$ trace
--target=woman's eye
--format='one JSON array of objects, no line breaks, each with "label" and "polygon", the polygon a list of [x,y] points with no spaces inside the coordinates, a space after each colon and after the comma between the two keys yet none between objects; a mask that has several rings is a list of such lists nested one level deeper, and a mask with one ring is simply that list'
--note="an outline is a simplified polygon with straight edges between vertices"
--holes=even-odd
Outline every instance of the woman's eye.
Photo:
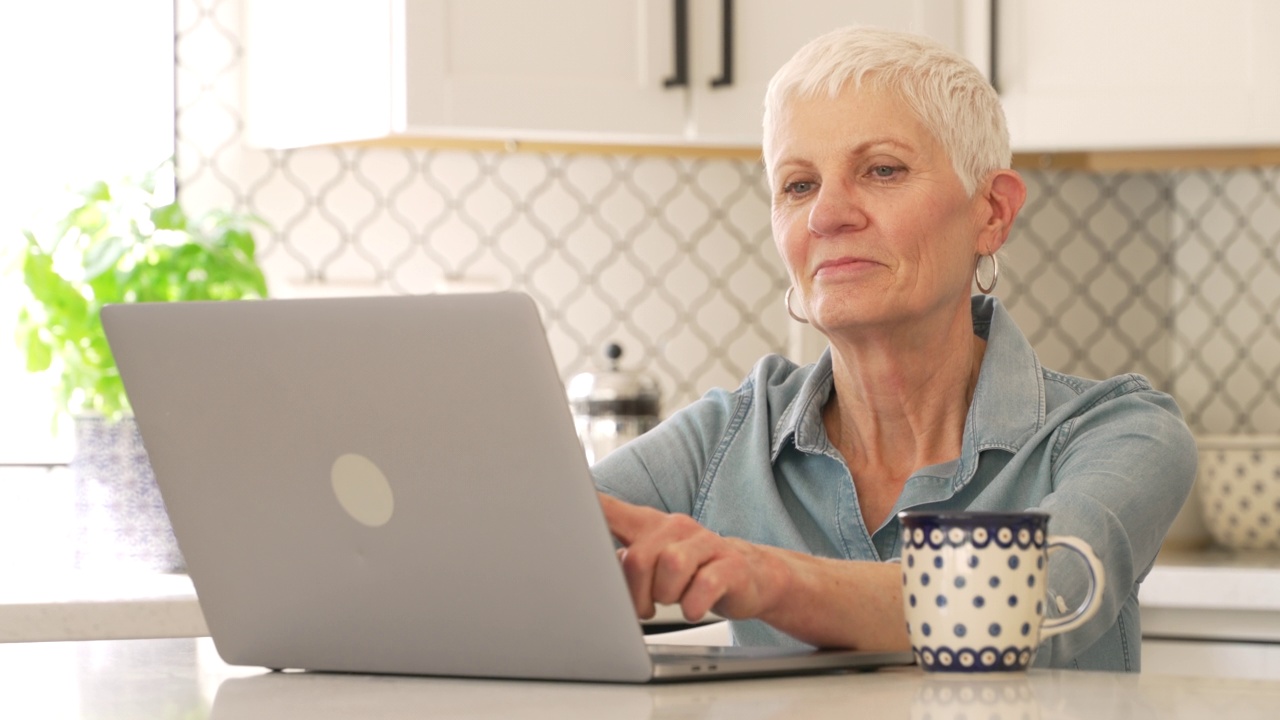
[{"label": "woman's eye", "polygon": [[871,168],[871,175],[877,179],[890,179],[898,175],[903,168],[895,166],[883,165],[878,165]]},{"label": "woman's eye", "polygon": [[804,194],[812,190],[814,186],[814,183],[807,181],[797,181],[786,184],[783,189],[784,193],[792,195]]}]

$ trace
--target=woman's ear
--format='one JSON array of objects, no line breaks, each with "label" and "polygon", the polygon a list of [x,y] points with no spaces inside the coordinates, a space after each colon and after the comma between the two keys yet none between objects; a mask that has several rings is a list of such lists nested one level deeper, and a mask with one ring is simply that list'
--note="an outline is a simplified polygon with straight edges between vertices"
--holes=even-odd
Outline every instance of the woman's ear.
[{"label": "woman's ear", "polygon": [[992,174],[986,186],[983,201],[988,211],[981,229],[978,245],[982,254],[993,254],[1002,247],[1009,235],[1013,222],[1025,201],[1027,192],[1025,182],[1016,171],[1009,169],[1001,169]]}]

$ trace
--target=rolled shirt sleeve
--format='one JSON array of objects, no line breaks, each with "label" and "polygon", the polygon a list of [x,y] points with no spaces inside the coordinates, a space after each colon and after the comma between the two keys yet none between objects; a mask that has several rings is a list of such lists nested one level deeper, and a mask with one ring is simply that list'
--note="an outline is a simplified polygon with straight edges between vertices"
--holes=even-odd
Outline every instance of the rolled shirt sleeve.
[{"label": "rolled shirt sleeve", "polygon": [[[1052,490],[1038,505],[1050,515],[1050,534],[1076,536],[1089,544],[1102,562],[1106,576],[1098,614],[1081,628],[1049,639],[1041,648],[1037,663],[1061,668],[1076,663],[1093,665],[1086,656],[1109,629],[1128,623],[1136,625],[1119,634],[1126,667],[1137,668],[1140,662],[1138,647],[1129,647],[1126,638],[1140,636],[1135,596],[1140,582],[1150,570],[1167,531],[1189,495],[1196,474],[1197,454],[1194,440],[1171,397],[1148,389],[1136,375],[1134,380],[1115,386],[1090,409],[1066,421],[1059,429],[1050,458]],[[1050,608],[1070,611],[1085,601],[1089,582],[1087,567],[1067,550],[1051,552],[1049,568]],[[1125,392],[1139,382],[1144,389]]]},{"label": "rolled shirt sleeve", "polygon": [[726,439],[726,430],[737,409],[741,409],[743,392],[731,393],[716,388],[699,400],[674,413],[655,428],[614,451],[592,466],[592,474],[600,491],[630,503],[652,507],[668,512],[692,515],[699,484],[708,473],[710,458]]}]

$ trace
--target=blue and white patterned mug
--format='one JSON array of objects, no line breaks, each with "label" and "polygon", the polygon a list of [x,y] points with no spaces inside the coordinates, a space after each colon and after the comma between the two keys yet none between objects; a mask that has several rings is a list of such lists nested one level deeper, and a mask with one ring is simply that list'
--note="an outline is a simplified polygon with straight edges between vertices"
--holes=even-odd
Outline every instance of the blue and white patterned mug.
[{"label": "blue and white patterned mug", "polygon": [[[1104,583],[1103,567],[1090,546],[1076,537],[1047,535],[1049,515],[1043,512],[907,512],[898,514],[904,530],[902,565],[904,607],[911,644],[918,663],[927,671],[972,673],[1018,671],[1029,667],[1042,640],[1079,627],[1097,612]],[[1083,605],[1064,617],[1046,618],[1047,588],[1046,578],[1048,549],[1058,547],[1069,549],[1084,557],[1091,583]]]}]

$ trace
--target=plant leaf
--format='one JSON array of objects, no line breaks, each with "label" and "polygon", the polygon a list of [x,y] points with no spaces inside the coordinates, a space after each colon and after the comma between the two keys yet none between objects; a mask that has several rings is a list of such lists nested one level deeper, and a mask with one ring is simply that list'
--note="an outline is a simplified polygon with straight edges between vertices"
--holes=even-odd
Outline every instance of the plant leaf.
[{"label": "plant leaf", "polygon": [[252,262],[255,256],[256,246],[252,233],[243,228],[229,228],[222,234],[221,239],[223,243],[243,256],[247,261]]},{"label": "plant leaf", "polygon": [[114,267],[127,250],[124,240],[117,236],[112,236],[90,244],[85,253],[84,261],[85,279],[91,281]]},{"label": "plant leaf", "polygon": [[26,332],[22,345],[26,353],[26,370],[33,373],[46,371],[51,366],[53,357],[53,349],[42,339],[39,327],[29,327]]},{"label": "plant leaf", "polygon": [[[104,303],[206,299],[229,299],[267,295],[266,280],[256,261],[257,246],[249,227],[267,224],[255,216],[215,210],[195,223],[179,204],[155,193],[156,179],[152,175],[114,187],[98,181],[79,193],[75,204],[54,227],[40,232],[40,237],[53,243],[44,249],[33,232],[25,232],[26,245],[15,254],[31,296],[20,310],[15,341],[24,349],[29,370],[53,368],[61,375],[56,390],[58,410],[63,414],[95,409],[113,418],[128,409],[128,402],[101,325],[99,312]],[[63,253],[78,255],[85,276],[62,277],[53,264],[55,250],[61,267]]]},{"label": "plant leaf", "polygon": [[150,216],[152,221],[158,230],[186,230],[188,226],[188,219],[186,214],[177,202],[152,209]]},{"label": "plant leaf", "polygon": [[109,202],[112,197],[109,185],[104,181],[97,181],[92,183],[83,189],[80,194],[89,202]]},{"label": "plant leaf", "polygon": [[24,259],[23,268],[24,280],[35,299],[49,308],[56,310],[60,313],[81,314],[86,308],[84,298],[67,280],[55,272],[51,256],[42,253],[28,252]]},{"label": "plant leaf", "polygon": [[59,239],[74,230],[92,238],[109,227],[109,219],[102,205],[105,203],[90,202],[73,209],[59,224],[57,229]]}]

